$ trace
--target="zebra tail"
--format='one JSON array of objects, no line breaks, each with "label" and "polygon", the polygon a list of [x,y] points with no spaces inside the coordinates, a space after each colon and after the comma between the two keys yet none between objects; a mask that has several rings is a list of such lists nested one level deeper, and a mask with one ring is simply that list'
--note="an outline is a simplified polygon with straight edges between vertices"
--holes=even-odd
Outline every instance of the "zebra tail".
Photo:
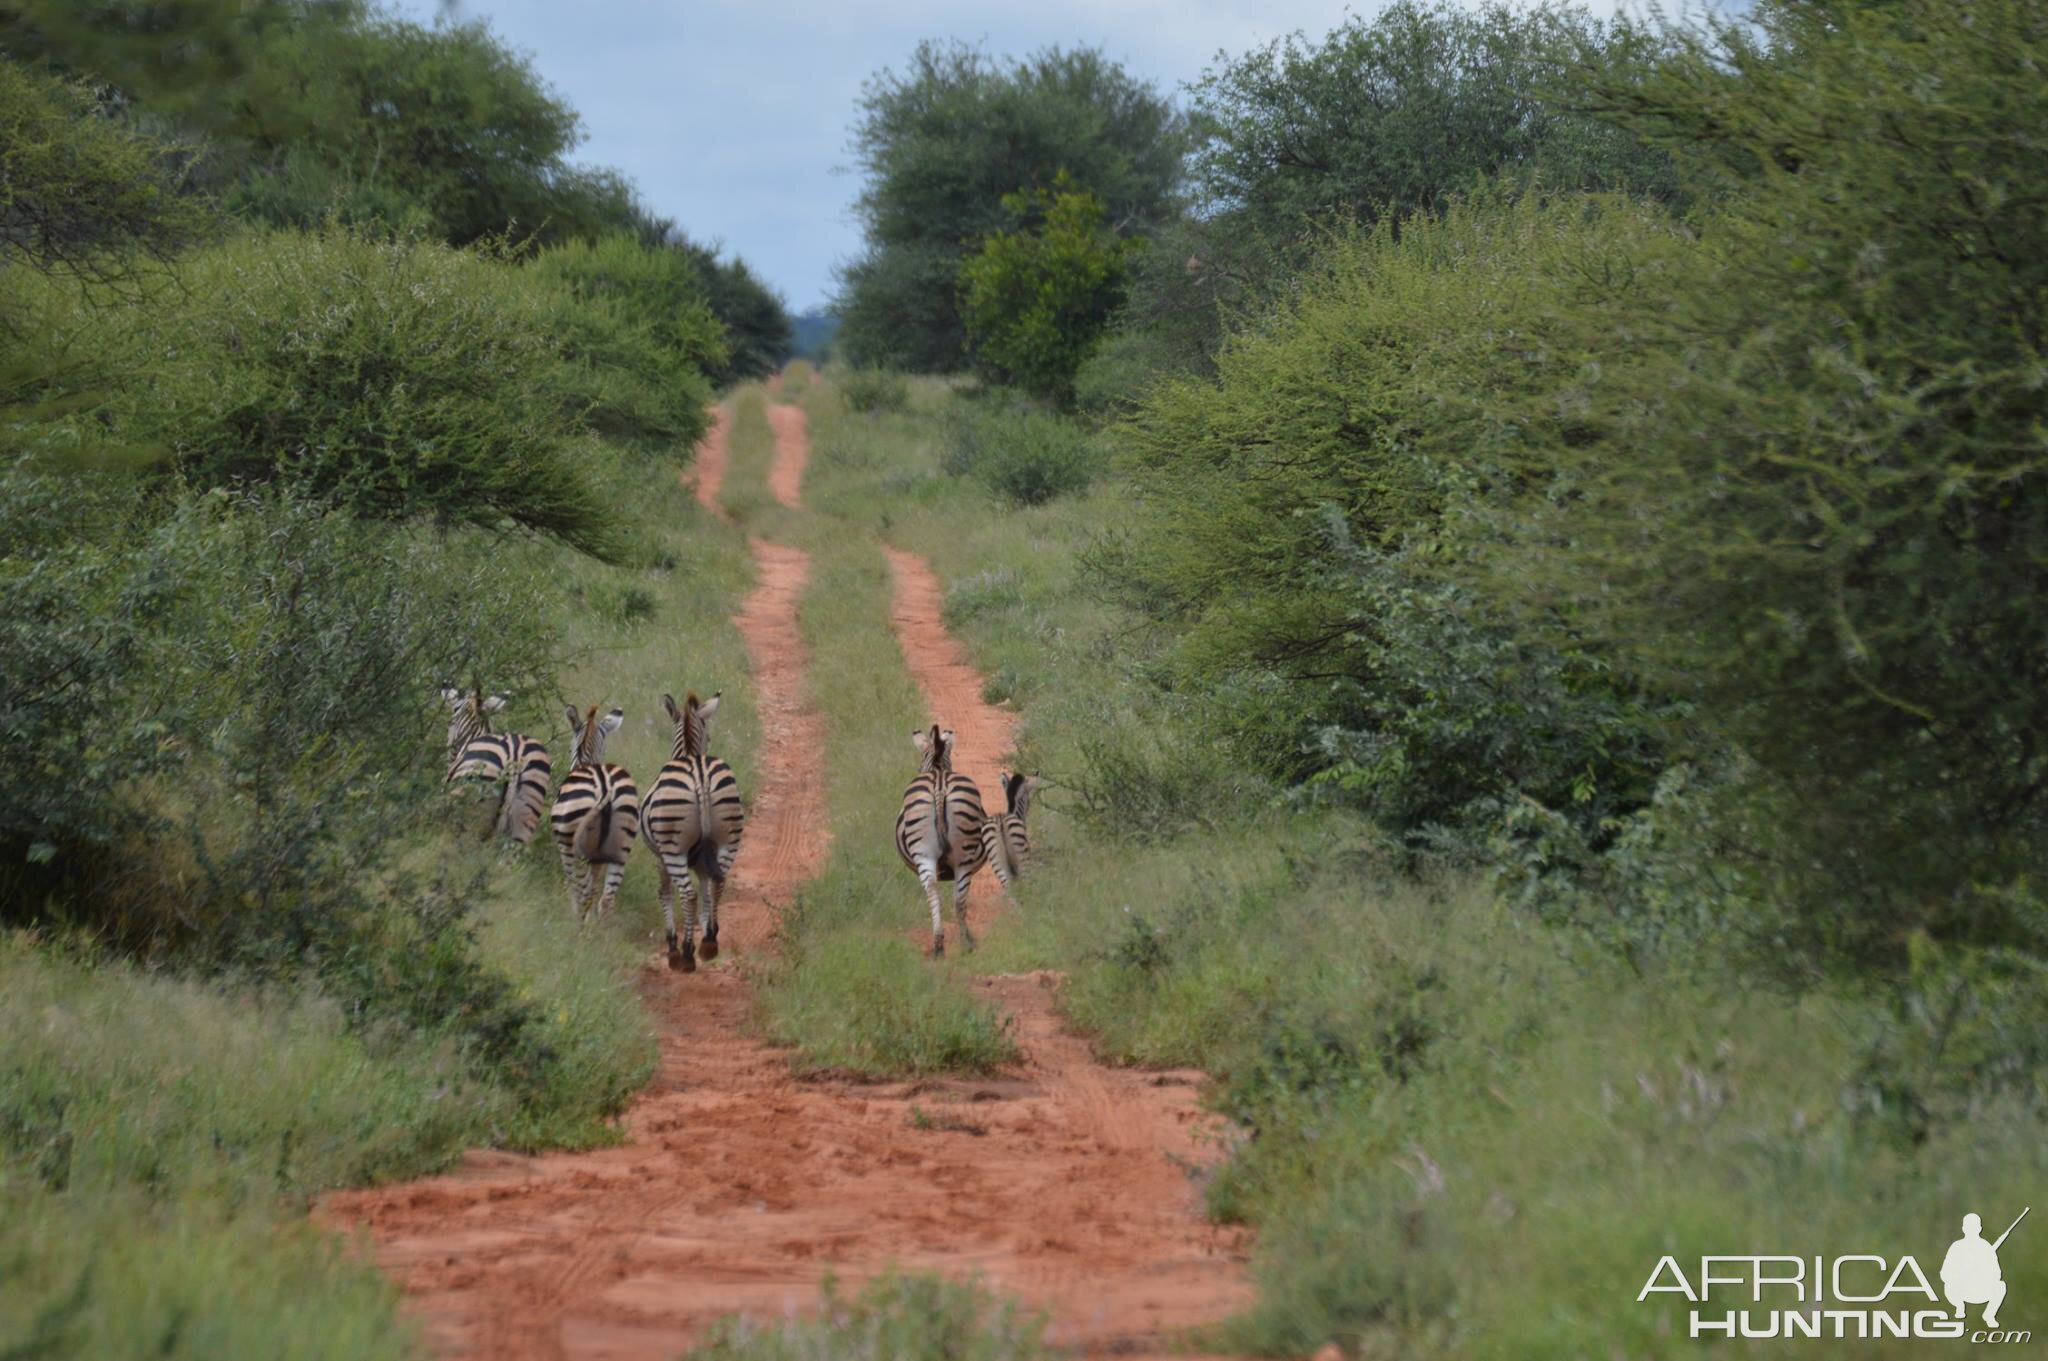
[{"label": "zebra tail", "polygon": [[624,849],[614,844],[615,839],[613,835],[614,812],[612,803],[608,800],[579,824],[575,842],[576,853],[589,863],[623,864],[627,858]]}]

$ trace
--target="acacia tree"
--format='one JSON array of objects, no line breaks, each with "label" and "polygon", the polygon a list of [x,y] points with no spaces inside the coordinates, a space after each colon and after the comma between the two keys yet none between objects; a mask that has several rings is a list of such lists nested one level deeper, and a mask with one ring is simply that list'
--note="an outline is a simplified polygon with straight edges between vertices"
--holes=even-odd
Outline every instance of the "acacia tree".
[{"label": "acacia tree", "polygon": [[930,371],[964,368],[970,354],[960,286],[960,266],[992,235],[1014,226],[1004,196],[1047,186],[1064,171],[1074,190],[1100,199],[1106,219],[1121,231],[1143,232],[1175,212],[1188,133],[1185,121],[1164,95],[1094,49],[1048,49],[1021,60],[1000,62],[969,46],[926,42],[917,48],[906,72],[883,71],[866,86],[852,146],[868,178],[857,206],[867,234],[864,254],[843,272],[837,309],[842,319],[841,346],[854,361]]}]

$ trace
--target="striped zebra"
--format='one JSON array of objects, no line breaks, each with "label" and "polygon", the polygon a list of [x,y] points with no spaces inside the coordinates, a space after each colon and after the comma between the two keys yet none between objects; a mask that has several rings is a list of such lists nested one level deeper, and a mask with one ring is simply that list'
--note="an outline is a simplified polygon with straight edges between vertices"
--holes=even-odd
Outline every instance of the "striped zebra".
[{"label": "striped zebra", "polygon": [[509,699],[502,693],[485,696],[479,686],[469,691],[444,683],[440,693],[449,710],[447,785],[469,780],[487,780],[499,785],[499,799],[491,833],[522,847],[531,841],[546,803],[552,776],[551,762],[544,744],[519,734],[495,734],[490,731],[490,715],[504,710]]},{"label": "striped zebra", "polygon": [[1006,799],[1006,812],[986,816],[981,832],[985,860],[994,870],[1001,885],[1006,891],[1014,881],[1022,877],[1031,850],[1026,825],[1031,797],[1040,782],[1037,776],[1025,776],[1020,773],[1004,772],[1001,777]]},{"label": "striped zebra", "polygon": [[[664,695],[664,706],[676,725],[671,760],[661,771],[644,807],[643,833],[661,862],[660,900],[665,924],[669,968],[695,971],[698,885],[701,880],[704,908],[703,958],[708,962],[718,956],[718,898],[740,846],[746,815],[737,779],[727,763],[708,753],[708,725],[720,702],[719,693],[702,702],[691,692],[679,708],[672,695]],[[684,906],[684,933],[678,949],[674,900],[679,893]]]},{"label": "striped zebra", "polygon": [[[551,814],[552,831],[559,850],[573,914],[583,921],[594,911],[600,917],[610,910],[641,820],[638,792],[630,774],[621,766],[602,761],[605,741],[623,722],[623,711],[616,708],[602,716],[594,705],[581,717],[572,706],[566,710],[572,733],[573,767],[564,778]],[[580,882],[578,860],[584,862]]]},{"label": "striped zebra", "polygon": [[912,742],[923,755],[919,772],[906,790],[894,834],[898,852],[919,878],[931,911],[934,957],[944,954],[944,933],[938,883],[953,881],[955,914],[965,946],[971,951],[975,944],[967,922],[966,901],[973,874],[981,867],[986,850],[982,832],[985,816],[979,791],[971,780],[952,769],[954,732],[936,725],[912,733]]}]

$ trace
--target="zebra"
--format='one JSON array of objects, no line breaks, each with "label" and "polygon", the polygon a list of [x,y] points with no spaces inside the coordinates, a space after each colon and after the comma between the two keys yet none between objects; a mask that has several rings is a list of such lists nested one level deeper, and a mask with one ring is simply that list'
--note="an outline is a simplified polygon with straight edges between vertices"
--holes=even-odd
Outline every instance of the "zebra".
[{"label": "zebra", "polygon": [[495,734],[490,731],[490,715],[504,710],[509,698],[501,692],[485,697],[479,684],[472,692],[444,682],[440,693],[450,712],[448,735],[448,767],[444,782],[451,785],[460,780],[489,780],[502,786],[491,833],[521,847],[531,842],[551,785],[552,765],[544,744],[519,734]]},{"label": "zebra", "polygon": [[[679,708],[672,695],[663,695],[665,708],[676,725],[671,761],[662,769],[645,804],[643,834],[659,859],[661,873],[660,896],[670,968],[686,972],[696,968],[697,886],[701,879],[704,907],[703,959],[708,962],[718,957],[718,897],[740,847],[746,815],[737,779],[727,762],[708,754],[708,723],[720,703],[719,693],[702,702],[691,692]],[[680,893],[684,911],[684,934],[678,949],[674,899]]]},{"label": "zebra", "polygon": [[953,881],[955,913],[964,944],[969,951],[975,947],[965,911],[971,879],[987,854],[982,832],[985,815],[979,791],[970,779],[952,770],[954,732],[935,724],[912,733],[912,742],[923,755],[919,772],[906,790],[894,835],[899,854],[918,876],[931,911],[934,958],[944,954],[944,936],[938,882]]},{"label": "zebra", "polygon": [[[606,738],[623,724],[623,710],[615,708],[601,718],[594,705],[581,717],[573,706],[566,709],[572,735],[573,765],[562,783],[551,814],[552,831],[559,850],[573,914],[583,921],[594,912],[599,918],[610,910],[640,823],[640,805],[637,789],[629,773],[621,766],[602,761]],[[578,860],[586,865],[579,884]]]},{"label": "zebra", "polygon": [[985,860],[994,870],[999,882],[1005,890],[1022,875],[1031,851],[1026,825],[1032,793],[1040,784],[1039,777],[1004,771],[1000,777],[1006,798],[1007,811],[987,816],[982,825],[981,834]]}]

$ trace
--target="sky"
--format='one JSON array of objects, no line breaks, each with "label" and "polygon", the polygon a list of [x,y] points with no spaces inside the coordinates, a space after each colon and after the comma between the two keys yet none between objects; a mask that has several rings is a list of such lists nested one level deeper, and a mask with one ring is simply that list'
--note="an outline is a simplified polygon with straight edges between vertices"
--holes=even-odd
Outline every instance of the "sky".
[{"label": "sky", "polygon": [[463,19],[483,18],[583,115],[587,137],[577,159],[615,167],[632,176],[650,207],[701,240],[716,241],[747,259],[799,312],[819,306],[832,294],[834,266],[858,254],[861,233],[850,209],[859,187],[846,143],[861,85],[874,71],[897,66],[924,37],[962,39],[999,55],[1020,55],[1051,44],[1099,46],[1169,92],[1199,75],[1220,50],[1237,53],[1298,29],[1320,36],[1354,9],[1373,13],[1379,0],[1347,4],[1320,0],[1021,0],[1008,4],[943,3],[939,0],[821,3],[812,0],[550,0],[395,0],[398,12],[428,21],[447,7]]}]

